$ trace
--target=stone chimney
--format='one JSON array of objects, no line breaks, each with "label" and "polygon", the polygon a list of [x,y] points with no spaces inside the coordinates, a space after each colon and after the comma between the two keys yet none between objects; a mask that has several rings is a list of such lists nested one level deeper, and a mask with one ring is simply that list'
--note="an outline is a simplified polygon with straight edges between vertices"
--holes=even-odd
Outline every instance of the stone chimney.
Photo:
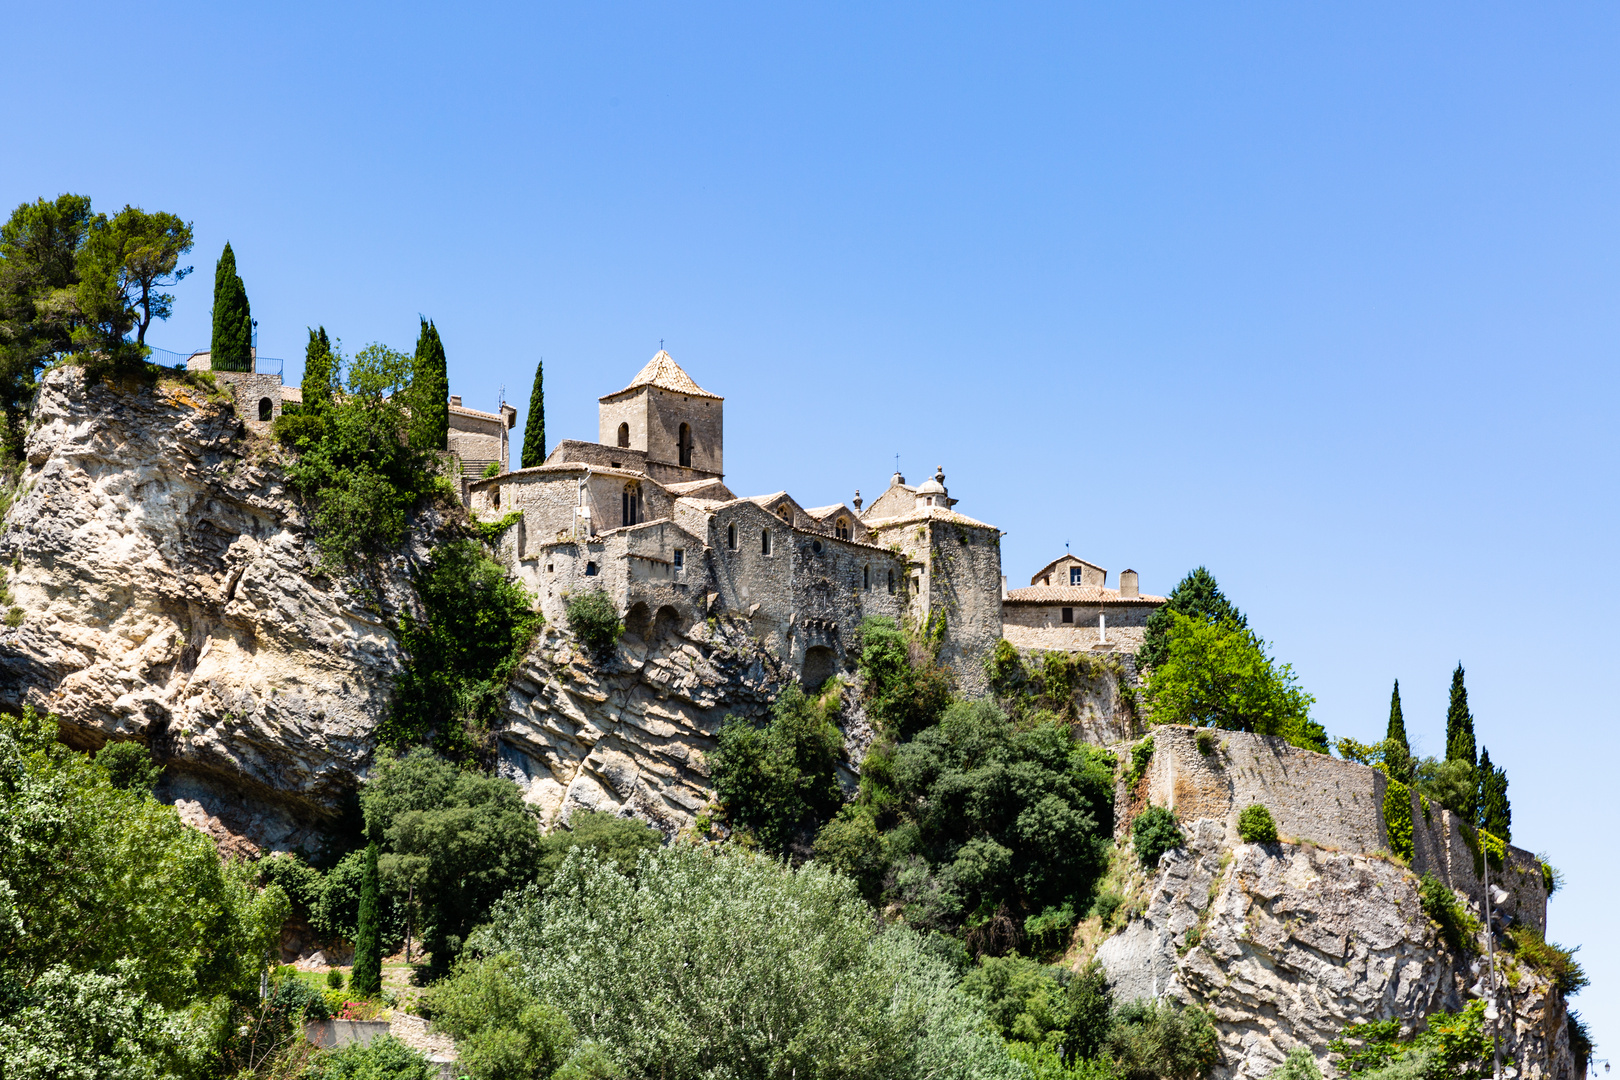
[{"label": "stone chimney", "polygon": [[462,399],[460,395],[450,395],[449,402],[450,407],[457,408],[462,407]]},{"label": "stone chimney", "polygon": [[1133,598],[1139,596],[1139,581],[1137,572],[1130,569],[1122,570],[1119,576],[1119,593],[1121,597],[1129,597]]}]

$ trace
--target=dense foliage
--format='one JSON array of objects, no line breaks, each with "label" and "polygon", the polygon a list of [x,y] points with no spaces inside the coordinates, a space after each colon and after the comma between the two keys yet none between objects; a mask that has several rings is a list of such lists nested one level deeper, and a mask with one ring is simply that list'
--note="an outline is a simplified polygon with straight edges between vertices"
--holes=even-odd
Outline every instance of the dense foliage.
[{"label": "dense foliage", "polygon": [[415,585],[421,604],[421,618],[407,615],[401,619],[400,644],[409,661],[399,681],[392,715],[379,734],[382,742],[395,747],[429,741],[446,754],[466,755],[477,751],[497,713],[502,693],[543,621],[527,591],[473,539],[459,539],[439,545],[416,576]]},{"label": "dense foliage", "polygon": [[624,627],[613,601],[604,590],[596,589],[569,598],[565,606],[565,616],[571,632],[590,650],[601,653],[612,649],[624,632]]},{"label": "dense foliage", "polygon": [[231,245],[227,242],[217,263],[213,297],[210,366],[215,371],[245,372],[252,370],[252,340],[253,322],[244,283],[238,274],[236,260]]},{"label": "dense foliage", "polygon": [[1491,1075],[1494,1042],[1485,1029],[1484,1018],[1485,1001],[1474,1000],[1458,1013],[1436,1012],[1428,1015],[1425,1029],[1405,1039],[1400,1038],[1401,1020],[1385,1020],[1347,1026],[1338,1038],[1328,1044],[1328,1052],[1338,1056],[1337,1070],[1365,1080],[1478,1080]]},{"label": "dense foliage", "polygon": [[1469,709],[1463,667],[1460,661],[1453,674],[1447,716],[1446,739],[1446,763],[1456,762],[1467,766],[1472,782],[1461,792],[1461,805],[1451,807],[1468,822],[1474,822],[1478,812],[1478,782],[1473,773],[1477,766],[1474,720]]},{"label": "dense foliage", "polygon": [[760,725],[739,717],[729,716],[717,735],[717,749],[708,756],[714,790],[732,823],[749,830],[774,850],[785,850],[798,838],[806,851],[818,825],[834,815],[844,799],[835,771],[844,754],[843,734],[833,722],[839,708],[840,686],[836,680],[811,699],[796,684],[786,687],[771,707],[768,723]]},{"label": "dense foliage", "polygon": [[1389,718],[1386,731],[1384,759],[1387,775],[1392,779],[1409,786],[1413,780],[1415,763],[1411,752],[1402,712],[1398,678],[1393,686]]},{"label": "dense foliage", "polygon": [[434,323],[419,316],[420,324],[419,336],[412,364],[412,375],[409,396],[411,442],[414,448],[427,453],[446,450],[449,424],[447,360],[442,340]]},{"label": "dense foliage", "polygon": [[523,802],[520,789],[505,779],[458,767],[421,747],[399,759],[383,751],[361,796],[367,835],[381,846],[380,870],[386,886],[397,895],[410,891],[420,911],[423,943],[432,955],[434,973],[447,972],[471,929],[486,919],[491,907],[506,891],[535,880],[541,856],[540,835],[532,809]]},{"label": "dense foliage", "polygon": [[1149,617],[1144,634],[1144,643],[1138,654],[1138,664],[1146,668],[1156,668],[1168,658],[1168,639],[1177,615],[1213,625],[1228,624],[1240,630],[1248,628],[1245,617],[1222,593],[1213,575],[1201,565],[1191,572],[1173,589],[1166,602]]},{"label": "dense foliage", "polygon": [[633,878],[582,850],[571,852],[547,891],[533,886],[502,901],[475,944],[490,953],[513,953],[536,1000],[564,1014],[580,1037],[597,1042],[632,1075],[684,1080],[717,1075],[746,1078],[1013,1077],[1014,1067],[970,1000],[954,988],[955,973],[903,928],[877,934],[869,910],[846,881],[812,863],[796,871],[738,849],[717,854],[687,845],[642,855]]},{"label": "dense foliage", "polygon": [[1314,698],[1299,686],[1290,665],[1275,663],[1256,634],[1233,622],[1211,622],[1174,614],[1165,638],[1164,658],[1152,672],[1147,691],[1157,723],[1189,724],[1281,736],[1300,748],[1327,753],[1326,732],[1308,714]]},{"label": "dense foliage", "polygon": [[565,823],[542,838],[539,847],[540,854],[535,884],[542,891],[548,887],[571,851],[577,848],[588,848],[597,860],[614,865],[622,874],[633,875],[641,854],[662,847],[664,837],[657,831],[637,820],[618,817],[610,813],[576,809]]},{"label": "dense foliage", "polygon": [[570,1022],[558,1009],[540,1001],[524,982],[516,957],[506,952],[485,960],[460,961],[451,977],[435,985],[425,997],[424,1006],[436,1029],[457,1038],[458,1070],[472,1080],[547,1080],[564,1062],[578,1040]]},{"label": "dense foliage", "polygon": [[357,916],[357,926],[351,984],[355,992],[363,996],[371,996],[380,992],[382,946],[381,939],[380,880],[377,843],[367,844],[364,855],[364,872]]},{"label": "dense foliage", "polygon": [[883,617],[869,617],[862,622],[859,643],[859,666],[866,679],[866,711],[874,725],[891,739],[906,738],[935,723],[951,700],[951,685],[948,673],[936,663],[927,648],[901,631],[893,620]]},{"label": "dense foliage", "polygon": [[1167,852],[1183,846],[1184,838],[1175,814],[1165,807],[1150,806],[1137,816],[1132,825],[1132,839],[1136,854],[1143,867],[1150,869],[1156,868],[1163,855]]},{"label": "dense foliage", "polygon": [[1478,922],[1463,905],[1451,888],[1432,874],[1426,872],[1419,881],[1419,893],[1423,911],[1439,928],[1443,939],[1457,952],[1473,951],[1480,927]]},{"label": "dense foliage", "polygon": [[1250,804],[1240,814],[1238,824],[1239,835],[1244,842],[1264,844],[1277,842],[1278,834],[1275,822],[1269,810],[1261,804]]},{"label": "dense foliage", "polygon": [[1511,809],[1508,797],[1508,780],[1504,769],[1493,765],[1488,750],[1484,749],[1481,754],[1478,770],[1479,797],[1477,825],[1503,841],[1511,841]]}]

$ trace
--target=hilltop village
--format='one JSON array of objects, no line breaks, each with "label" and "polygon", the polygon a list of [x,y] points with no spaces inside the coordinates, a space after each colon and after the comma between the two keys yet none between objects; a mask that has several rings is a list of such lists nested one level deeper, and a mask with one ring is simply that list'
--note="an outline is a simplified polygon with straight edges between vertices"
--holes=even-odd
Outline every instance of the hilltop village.
[{"label": "hilltop village", "polygon": [[723,611],[748,617],[758,638],[811,687],[854,664],[849,650],[862,619],[879,614],[925,630],[940,643],[939,658],[969,693],[985,691],[983,659],[1003,637],[1017,647],[1132,655],[1140,645],[1147,618],[1166,599],[1140,592],[1136,571],[1124,569],[1111,589],[1106,569],[1067,554],[1035,572],[1027,587],[1009,589],[1002,565],[999,529],[958,511],[942,470],[914,487],[897,471],[886,490],[867,504],[857,490],[849,502],[807,508],[785,491],[739,498],[724,482],[724,399],[700,386],[662,349],[621,389],[600,397],[598,441],[563,440],[539,467],[508,471],[468,484],[469,506],[485,522],[519,514],[499,550],[509,572],[538,597],[548,621],[561,622],[566,598],[591,589],[605,589],[624,615],[627,630],[640,636],[661,622],[678,628]]}]

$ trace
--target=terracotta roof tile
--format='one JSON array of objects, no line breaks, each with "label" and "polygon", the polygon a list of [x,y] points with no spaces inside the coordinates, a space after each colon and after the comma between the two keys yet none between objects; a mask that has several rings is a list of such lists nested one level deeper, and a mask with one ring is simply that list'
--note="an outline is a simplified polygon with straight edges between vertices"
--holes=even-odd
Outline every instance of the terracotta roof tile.
[{"label": "terracotta roof tile", "polygon": [[1134,597],[1122,597],[1118,590],[1092,585],[1067,585],[1063,586],[1032,586],[1008,590],[1006,601],[1015,603],[1068,604],[1164,604],[1168,598],[1144,593]]},{"label": "terracotta roof tile", "polygon": [[723,400],[720,396],[707,392],[697,385],[683,369],[679,367],[667,352],[661,349],[641,370],[623,390],[604,396],[603,401],[643,386],[650,386],[688,395]]},{"label": "terracotta roof tile", "polygon": [[934,520],[975,527],[992,529],[996,527],[970,518],[956,511],[935,506],[921,508],[896,517],[865,520],[865,524],[874,531],[930,520]]}]

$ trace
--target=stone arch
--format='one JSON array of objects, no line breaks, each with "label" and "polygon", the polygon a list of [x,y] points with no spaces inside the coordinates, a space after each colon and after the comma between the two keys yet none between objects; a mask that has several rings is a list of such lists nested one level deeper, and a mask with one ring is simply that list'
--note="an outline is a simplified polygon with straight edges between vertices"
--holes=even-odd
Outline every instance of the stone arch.
[{"label": "stone arch", "polygon": [[801,683],[808,690],[817,689],[838,671],[839,666],[836,653],[832,648],[824,645],[814,645],[806,650],[801,670]]},{"label": "stone arch", "polygon": [[630,445],[630,428],[628,422],[619,424],[617,438],[617,446],[623,448],[628,448]]},{"label": "stone arch", "polygon": [[629,609],[624,618],[625,633],[636,637],[645,641],[649,636],[652,626],[652,614],[647,602],[637,602]]},{"label": "stone arch", "polygon": [[685,621],[678,610],[673,605],[663,605],[658,610],[654,619],[653,632],[653,638],[661,640],[684,633]]},{"label": "stone arch", "polygon": [[271,397],[262,397],[258,403],[258,419],[262,422],[267,422],[272,419],[274,406]]}]

